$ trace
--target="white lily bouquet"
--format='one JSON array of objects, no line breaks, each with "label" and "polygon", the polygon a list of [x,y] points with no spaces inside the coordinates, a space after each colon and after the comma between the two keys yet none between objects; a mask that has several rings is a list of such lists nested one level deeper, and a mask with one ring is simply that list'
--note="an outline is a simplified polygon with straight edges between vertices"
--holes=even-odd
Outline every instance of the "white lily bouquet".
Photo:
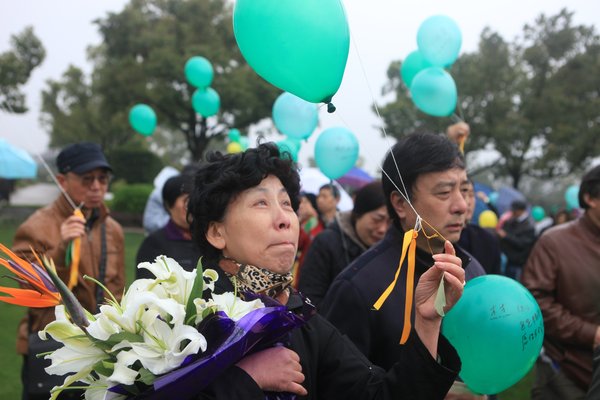
[{"label": "white lily bouquet", "polygon": [[[218,276],[216,271],[209,269],[203,271],[200,261],[197,269],[190,272],[185,270],[173,259],[161,255],[152,263],[141,263],[137,268],[146,268],[155,275],[155,279],[139,279],[133,282],[119,302],[105,289],[110,298],[95,315],[83,310],[72,294],[57,276],[50,260],[38,261],[44,267],[22,260],[2,246],[3,251],[11,256],[12,260],[0,259],[0,263],[22,278],[26,277],[37,296],[58,298],[62,304],[55,307],[56,320],[48,324],[38,335],[43,339],[51,337],[64,346],[44,356],[52,362],[45,372],[57,375],[67,375],[63,384],[52,389],[50,398],[55,399],[62,391],[71,388],[84,389],[86,399],[162,398],[173,389],[177,390],[178,398],[190,398],[214,379],[223,371],[250,352],[271,345],[305,320],[269,298],[255,299],[246,302],[230,292],[219,294],[212,293]],[[15,289],[7,293],[14,297],[0,297],[2,301],[27,305],[25,289]]]}]

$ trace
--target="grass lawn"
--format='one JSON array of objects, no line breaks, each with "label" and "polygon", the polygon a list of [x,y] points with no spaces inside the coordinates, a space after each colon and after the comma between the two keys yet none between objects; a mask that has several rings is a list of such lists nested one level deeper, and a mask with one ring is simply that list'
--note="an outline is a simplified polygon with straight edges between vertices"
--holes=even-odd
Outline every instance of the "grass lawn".
[{"label": "grass lawn", "polygon": [[[22,362],[21,357],[16,354],[15,347],[17,326],[21,318],[25,315],[24,308],[0,302],[0,319],[5,328],[0,331],[0,371],[0,399],[13,400],[21,399],[21,387],[20,374]],[[143,234],[139,233],[125,233],[125,259],[127,282],[132,282],[135,272],[135,257],[139,246],[143,238]],[[0,242],[10,248],[17,224],[2,224],[0,231]],[[2,279],[0,285],[10,285],[7,279]],[[1,271],[0,276],[5,275],[5,271]]]},{"label": "grass lawn", "polygon": [[[20,399],[21,393],[20,373],[22,361],[15,351],[16,330],[18,323],[24,314],[24,309],[18,306],[11,305],[0,302],[0,318],[5,329],[0,330],[0,372],[0,399]],[[138,248],[143,238],[143,233],[125,233],[125,253],[127,282],[132,282],[135,271],[135,257]],[[524,379],[498,396],[501,400],[525,400],[530,399],[530,389],[533,378],[533,372],[530,372]],[[17,224],[9,224],[8,226],[4,225],[0,229],[0,243],[10,247]],[[0,284],[5,285],[9,284],[5,278]],[[3,270],[0,275],[4,274]]]}]

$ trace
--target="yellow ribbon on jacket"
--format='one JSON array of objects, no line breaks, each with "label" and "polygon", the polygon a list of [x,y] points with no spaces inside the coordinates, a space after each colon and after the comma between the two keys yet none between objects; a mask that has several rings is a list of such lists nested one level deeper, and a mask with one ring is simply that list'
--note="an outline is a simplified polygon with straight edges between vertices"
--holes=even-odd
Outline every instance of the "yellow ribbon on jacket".
[{"label": "yellow ribbon on jacket", "polygon": [[[68,284],[68,288],[71,289],[76,286],[78,282],[79,268],[80,259],[81,253],[81,237],[76,237],[78,238],[73,239],[70,248],[69,246],[70,254],[70,271]],[[85,219],[85,218],[80,208],[76,208],[73,214],[80,217]]]},{"label": "yellow ribbon on jacket", "polygon": [[408,254],[406,289],[405,311],[404,316],[404,324],[400,340],[400,344],[405,344],[410,334],[411,328],[411,319],[413,298],[414,286],[415,262],[416,246],[416,240],[418,236],[418,232],[412,229],[404,233],[401,257],[399,263],[393,282],[386,289],[373,306],[377,310],[379,310],[392,292],[396,284],[401,271],[404,260]]},{"label": "yellow ribbon on jacket", "polygon": [[459,137],[458,142],[458,146],[460,151],[464,156],[464,150],[466,138],[466,136],[462,135],[464,136]]}]

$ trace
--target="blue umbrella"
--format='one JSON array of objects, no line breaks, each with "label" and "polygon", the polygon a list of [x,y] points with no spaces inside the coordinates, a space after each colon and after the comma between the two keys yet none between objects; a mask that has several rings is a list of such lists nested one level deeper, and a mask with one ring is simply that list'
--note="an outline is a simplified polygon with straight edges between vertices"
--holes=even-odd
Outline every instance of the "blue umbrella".
[{"label": "blue umbrella", "polygon": [[9,179],[24,179],[35,178],[37,175],[37,164],[27,152],[23,150],[13,146],[3,139],[0,139],[0,178]]},{"label": "blue umbrella", "polygon": [[346,174],[336,180],[343,186],[348,186],[356,190],[369,183],[374,179],[365,171],[357,167],[352,167]]}]

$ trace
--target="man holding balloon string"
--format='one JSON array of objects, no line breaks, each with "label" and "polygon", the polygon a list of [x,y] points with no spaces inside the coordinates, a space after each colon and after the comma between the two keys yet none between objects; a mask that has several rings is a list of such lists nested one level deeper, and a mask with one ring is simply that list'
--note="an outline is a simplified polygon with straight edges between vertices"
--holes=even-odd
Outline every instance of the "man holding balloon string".
[{"label": "man holding balloon string", "polygon": [[592,350],[600,351],[600,166],[596,166],[583,176],[578,195],[579,204],[584,211],[583,215],[576,220],[548,229],[536,242],[524,268],[522,279],[524,284],[533,294],[540,306],[546,328],[544,343],[545,355],[539,358],[536,367],[536,378],[532,392],[532,399],[583,399],[592,379]]},{"label": "man holding balloon string", "polygon": [[[388,210],[393,222],[382,241],[370,248],[336,278],[321,305],[320,311],[343,333],[347,335],[372,362],[388,369],[401,353],[400,341],[406,342],[412,321],[412,291],[421,274],[436,262],[438,253],[448,252],[455,253],[462,261],[467,280],[485,274],[481,265],[467,253],[458,247],[454,248],[451,243],[458,241],[465,222],[467,207],[465,196],[469,186],[463,156],[457,145],[445,137],[432,134],[414,134],[403,137],[389,152],[383,164],[383,184]],[[391,282],[395,282],[395,287],[383,302],[381,296]],[[401,270],[396,282],[397,261],[401,259]],[[414,259],[411,267],[411,246]]]}]

